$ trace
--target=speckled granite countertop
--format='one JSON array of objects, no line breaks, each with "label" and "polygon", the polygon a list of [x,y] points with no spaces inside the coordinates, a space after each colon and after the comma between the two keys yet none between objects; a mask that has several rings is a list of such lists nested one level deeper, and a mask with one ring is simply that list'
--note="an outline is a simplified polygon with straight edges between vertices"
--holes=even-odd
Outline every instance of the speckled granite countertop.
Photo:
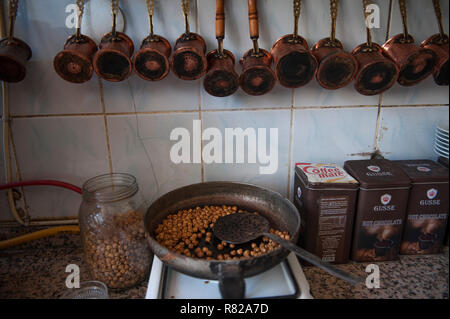
[{"label": "speckled granite countertop", "polygon": [[[0,298],[58,298],[66,291],[65,281],[68,274],[65,270],[68,264],[77,264],[80,268],[80,276],[82,281],[91,279],[85,263],[78,235],[66,234],[50,238],[42,239],[9,249],[0,251]],[[416,256],[401,256],[399,261],[377,263],[380,271],[380,289],[368,289],[364,284],[354,287],[338,279],[315,267],[304,267],[304,272],[310,284],[312,295],[317,299],[331,298],[335,299],[374,298],[449,298],[449,254],[447,246],[443,253],[438,255]],[[144,298],[147,287],[147,281],[143,281],[138,287],[123,291],[110,291],[110,298]],[[352,263],[344,265],[338,265],[341,269],[366,277],[365,269],[368,263]],[[0,228],[0,240],[13,237],[24,232],[21,228]]]}]

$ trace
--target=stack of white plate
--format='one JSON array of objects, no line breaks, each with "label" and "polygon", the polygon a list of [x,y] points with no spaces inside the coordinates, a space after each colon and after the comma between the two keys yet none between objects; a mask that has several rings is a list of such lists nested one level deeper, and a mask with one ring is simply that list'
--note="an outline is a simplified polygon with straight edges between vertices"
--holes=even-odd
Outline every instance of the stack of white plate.
[{"label": "stack of white plate", "polygon": [[437,155],[444,157],[448,159],[449,157],[449,122],[447,121],[448,122],[443,122],[437,125],[435,135],[435,141],[434,150]]}]

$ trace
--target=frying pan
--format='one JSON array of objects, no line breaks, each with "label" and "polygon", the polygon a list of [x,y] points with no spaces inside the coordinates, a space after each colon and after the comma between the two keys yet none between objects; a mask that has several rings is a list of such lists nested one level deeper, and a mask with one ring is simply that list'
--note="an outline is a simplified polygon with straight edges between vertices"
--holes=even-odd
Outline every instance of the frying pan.
[{"label": "frying pan", "polygon": [[295,243],[298,238],[300,223],[300,216],[294,205],[280,194],[254,185],[229,182],[207,182],[186,186],[170,192],[162,196],[150,206],[144,218],[144,223],[149,244],[155,255],[159,257],[163,263],[182,273],[195,277],[219,281],[219,287],[223,298],[243,298],[245,294],[245,285],[244,278],[256,275],[270,269],[278,264],[286,258],[290,252],[280,247],[266,254],[260,256],[237,260],[207,260],[188,257],[174,252],[159,244],[155,238],[155,229],[167,216],[181,209],[192,208],[197,206],[212,205],[235,205],[244,210],[251,212],[256,211],[268,219],[273,228],[289,232],[291,242]]}]

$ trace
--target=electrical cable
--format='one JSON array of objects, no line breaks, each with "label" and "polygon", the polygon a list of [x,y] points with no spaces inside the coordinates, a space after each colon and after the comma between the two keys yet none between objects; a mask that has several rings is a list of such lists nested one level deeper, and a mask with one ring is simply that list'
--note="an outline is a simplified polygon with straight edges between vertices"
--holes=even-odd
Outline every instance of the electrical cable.
[{"label": "electrical cable", "polygon": [[35,180],[33,181],[29,181],[17,182],[1,185],[0,186],[0,190],[3,190],[11,188],[27,186],[54,186],[64,188],[71,190],[80,194],[82,194],[82,190],[78,187],[74,185],[64,182],[53,180]]},{"label": "electrical cable", "polygon": [[[2,106],[3,111],[2,115],[3,133],[3,150],[5,169],[6,180],[8,184],[12,181],[11,172],[10,144],[10,126],[9,105],[8,86],[6,82],[2,82]],[[10,207],[11,212],[16,220],[22,225],[26,224],[24,220],[21,217],[16,207],[15,202],[13,190],[9,189],[7,194],[8,198],[8,202]],[[0,38],[6,37],[6,27],[3,9],[3,5],[0,5]]]},{"label": "electrical cable", "polygon": [[[12,176],[10,150],[10,128],[9,102],[8,89],[8,84],[3,81],[1,90],[2,94],[2,110],[3,138],[3,151],[5,166],[6,184],[0,185],[0,190],[8,189],[8,201],[11,212],[17,221],[22,225],[27,226],[29,222],[23,220],[18,211],[16,205],[14,195],[12,188],[17,187],[43,185],[60,187],[68,189],[81,194],[82,190],[77,186],[64,182],[52,180],[44,180],[26,181],[12,182]],[[0,249],[4,249],[33,240],[48,236],[54,235],[63,232],[70,232],[74,233],[79,232],[79,226],[61,226],[59,227],[54,227],[6,240],[0,242]],[[0,3],[0,38],[4,38],[6,35],[6,27],[3,7],[3,3]]]},{"label": "electrical cable", "polygon": [[[31,233],[14,238],[0,241],[0,250],[8,248],[41,238],[58,234],[64,232],[78,233],[80,230],[79,226],[60,226],[46,229]],[[27,181],[17,182],[0,185],[0,190],[10,189],[15,187],[32,186],[52,186],[64,188],[71,190],[79,194],[82,194],[82,190],[78,187],[74,185],[64,182],[52,180],[37,180],[33,181]]]},{"label": "electrical cable", "polygon": [[79,226],[62,226],[58,227],[53,227],[27,234],[10,239],[0,241],[0,250],[8,248],[15,246],[34,240],[58,234],[64,232],[77,233],[80,231]]}]

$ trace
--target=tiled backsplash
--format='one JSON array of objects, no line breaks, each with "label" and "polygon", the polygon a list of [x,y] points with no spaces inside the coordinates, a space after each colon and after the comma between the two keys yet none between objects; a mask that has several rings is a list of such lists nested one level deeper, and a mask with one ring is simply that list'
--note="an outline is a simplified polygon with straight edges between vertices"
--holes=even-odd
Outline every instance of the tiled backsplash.
[{"label": "tiled backsplash", "polygon": [[[437,158],[433,151],[433,134],[436,123],[443,118],[448,118],[449,87],[437,87],[431,77],[415,87],[405,88],[397,85],[381,96],[360,96],[351,85],[336,91],[325,90],[314,81],[304,87],[293,90],[276,85],[273,91],[261,97],[248,96],[240,90],[235,95],[225,98],[215,98],[205,93],[201,81],[181,81],[171,74],[161,82],[147,82],[135,75],[120,84],[100,81],[96,75],[87,83],[80,85],[71,84],[58,77],[53,68],[53,57],[62,49],[65,39],[74,31],[66,27],[66,6],[74,0],[21,0],[15,33],[32,47],[33,55],[27,66],[27,77],[23,82],[10,85],[10,108],[13,132],[22,179],[58,179],[81,185],[84,180],[98,174],[112,172],[128,172],[135,175],[148,204],[166,192],[181,186],[202,181],[227,180],[249,182],[267,187],[290,197],[295,161],[342,162],[346,160],[368,158],[375,149],[390,159]],[[169,157],[170,149],[175,142],[169,138],[173,128],[182,127],[192,131],[193,120],[202,120],[202,128],[215,127],[222,131],[226,128],[278,128],[278,171],[272,175],[259,175],[260,164],[173,164]],[[26,197],[33,219],[76,216],[80,200],[78,195],[65,190],[43,187],[26,188]],[[259,0],[261,47],[268,50],[280,36],[293,32],[292,0]],[[227,22],[225,48],[233,52],[237,61],[251,46],[248,29],[246,0],[228,0],[226,6]],[[303,0],[299,32],[311,45],[330,34],[329,0]],[[365,41],[361,0],[340,0],[337,36],[348,51]],[[173,44],[184,28],[179,0],[156,0],[155,32],[165,37]],[[431,0],[408,0],[409,30],[418,43],[438,31]],[[209,51],[216,47],[214,30],[215,0],[192,0],[191,28],[205,38]],[[121,1],[126,27],[125,32],[133,39],[136,51],[148,31],[145,0]],[[392,17],[388,16],[390,0],[376,0],[381,12],[380,28],[372,30],[374,42],[385,43],[386,37],[402,31],[397,1],[393,0]],[[0,197],[0,220],[12,220],[4,191]],[[449,1],[441,1],[445,28],[448,32]],[[110,10],[107,6],[105,12],[95,14],[96,19],[108,19]],[[5,181],[2,156],[0,160],[0,181]],[[89,0],[108,3],[108,0]],[[241,72],[238,62],[235,70]]]}]

